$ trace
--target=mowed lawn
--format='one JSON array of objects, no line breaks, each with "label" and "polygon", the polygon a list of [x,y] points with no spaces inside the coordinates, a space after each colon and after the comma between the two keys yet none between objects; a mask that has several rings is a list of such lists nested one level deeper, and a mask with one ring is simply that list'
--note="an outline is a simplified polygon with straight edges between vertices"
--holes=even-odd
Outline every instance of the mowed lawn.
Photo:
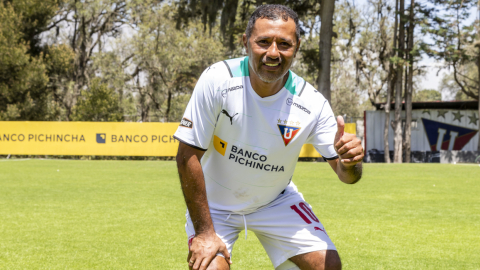
[{"label": "mowed lawn", "polygon": [[[185,207],[174,162],[144,161],[82,161],[48,160],[6,161],[0,160],[0,269],[186,269],[187,239],[184,231]],[[473,165],[418,164],[365,164],[363,180],[354,186],[340,183],[326,163],[301,163],[297,165],[294,181],[312,206],[339,250],[345,269],[480,269],[480,167]],[[274,269],[254,234],[250,231],[246,241],[242,232],[234,248],[232,269]]]}]

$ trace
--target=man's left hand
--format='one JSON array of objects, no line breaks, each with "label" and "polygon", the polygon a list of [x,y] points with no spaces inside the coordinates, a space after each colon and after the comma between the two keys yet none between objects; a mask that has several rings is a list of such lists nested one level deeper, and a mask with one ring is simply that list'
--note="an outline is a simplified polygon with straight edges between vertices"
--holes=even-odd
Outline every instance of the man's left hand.
[{"label": "man's left hand", "polygon": [[364,154],[363,148],[360,141],[354,134],[346,133],[344,132],[345,124],[342,116],[337,116],[337,131],[334,142],[334,147],[339,157],[341,163],[346,167],[351,167],[363,160]]}]

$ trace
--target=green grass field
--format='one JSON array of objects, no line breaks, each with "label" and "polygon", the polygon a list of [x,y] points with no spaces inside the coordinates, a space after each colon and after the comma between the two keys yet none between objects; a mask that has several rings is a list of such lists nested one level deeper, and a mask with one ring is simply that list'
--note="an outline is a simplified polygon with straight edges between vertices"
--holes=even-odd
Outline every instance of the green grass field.
[{"label": "green grass field", "polygon": [[[0,269],[186,269],[187,242],[184,227],[185,206],[181,192],[174,162],[144,161],[81,161],[47,160],[8,161],[0,160]],[[356,185],[346,185],[339,182],[326,163],[298,163],[294,181],[321,220],[338,249],[345,269],[480,269],[480,167],[473,165],[416,164],[365,164],[363,180]],[[242,233],[234,249],[232,269],[274,269],[253,232],[248,234],[248,240],[243,239]]]}]

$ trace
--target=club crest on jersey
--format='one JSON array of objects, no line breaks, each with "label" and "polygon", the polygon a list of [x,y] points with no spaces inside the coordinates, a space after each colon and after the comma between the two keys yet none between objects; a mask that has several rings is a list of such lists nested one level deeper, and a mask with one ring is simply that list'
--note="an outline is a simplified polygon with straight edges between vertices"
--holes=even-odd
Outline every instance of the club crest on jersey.
[{"label": "club crest on jersey", "polygon": [[461,127],[445,123],[422,118],[423,125],[424,125],[427,137],[432,151],[449,150],[461,150],[471,139],[478,132],[477,130]]},{"label": "club crest on jersey", "polygon": [[277,125],[282,136],[282,138],[286,146],[289,144],[298,133],[301,128],[300,127],[296,127],[278,124]]}]

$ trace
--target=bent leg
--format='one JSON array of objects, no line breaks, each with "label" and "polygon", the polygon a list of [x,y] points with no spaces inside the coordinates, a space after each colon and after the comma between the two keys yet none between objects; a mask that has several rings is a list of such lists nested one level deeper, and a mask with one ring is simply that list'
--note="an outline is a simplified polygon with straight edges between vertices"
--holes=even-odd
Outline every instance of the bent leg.
[{"label": "bent leg", "polygon": [[255,233],[265,249],[276,270],[307,269],[340,269],[341,265],[335,246],[329,237],[323,225],[313,212],[311,206],[305,202],[302,195],[295,190],[287,191],[280,196],[269,206],[251,214],[246,215],[246,220],[248,228]]},{"label": "bent leg", "polygon": [[[243,227],[243,219],[232,217],[235,215],[230,215],[211,213],[211,216],[215,230],[217,235],[225,244],[227,249],[230,254],[232,253],[233,246],[235,242],[238,238],[238,234]],[[225,270],[229,269],[229,265],[221,253],[217,253],[215,258],[211,262],[208,267],[205,266],[198,268],[204,270],[206,269],[211,270]],[[186,219],[186,223],[185,228],[188,238],[188,246],[190,249],[191,241],[195,236],[195,232],[193,223],[187,210]],[[191,252],[189,251],[187,263],[189,263],[191,256]],[[193,266],[189,268],[189,269],[193,269]]]},{"label": "bent leg", "polygon": [[341,263],[339,255],[336,250],[322,250],[320,251],[316,251],[304,254],[297,255],[289,259],[295,264],[302,270],[341,270]]},{"label": "bent leg", "polygon": [[[220,256],[217,255],[212,261],[206,269],[209,270],[228,270],[230,269],[229,265],[225,259],[224,257]],[[190,251],[187,260],[188,263],[189,261],[191,256],[191,252]],[[194,268],[189,266],[189,270],[199,270]]]}]

